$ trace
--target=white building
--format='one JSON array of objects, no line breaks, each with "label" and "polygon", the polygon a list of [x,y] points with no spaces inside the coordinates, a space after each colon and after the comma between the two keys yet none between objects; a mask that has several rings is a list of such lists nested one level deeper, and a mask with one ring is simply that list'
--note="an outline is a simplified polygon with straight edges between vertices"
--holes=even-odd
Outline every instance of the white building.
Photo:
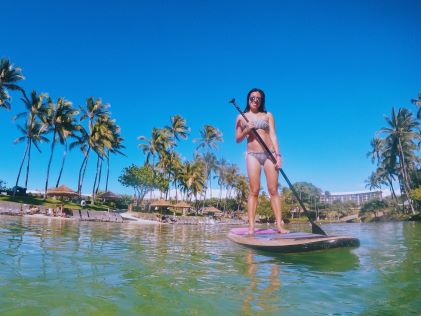
[{"label": "white building", "polygon": [[348,201],[353,201],[359,206],[370,200],[382,200],[382,191],[359,191],[357,192],[339,192],[331,193],[327,195],[324,192],[320,197],[320,202],[322,203],[331,204],[335,201],[345,202]]}]

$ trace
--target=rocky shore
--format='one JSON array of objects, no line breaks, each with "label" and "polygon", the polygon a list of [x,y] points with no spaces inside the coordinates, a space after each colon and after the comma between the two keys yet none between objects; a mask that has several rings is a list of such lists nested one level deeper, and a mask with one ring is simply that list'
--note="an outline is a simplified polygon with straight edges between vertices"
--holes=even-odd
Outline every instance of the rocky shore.
[{"label": "rocky shore", "polygon": [[123,213],[111,211],[98,211],[83,209],[67,209],[58,204],[53,207],[23,204],[19,203],[0,201],[0,215],[25,216],[40,216],[70,219],[84,221],[111,222],[132,222],[145,223],[191,225],[212,225],[216,224],[235,225],[243,225],[247,223],[241,219],[226,218],[222,217],[192,216],[175,216],[156,214],[158,213],[129,212]]},{"label": "rocky shore", "polygon": [[162,223],[176,224],[191,225],[210,225],[214,224],[237,225],[241,225],[248,224],[244,220],[236,218],[217,217],[199,216],[181,216],[161,215],[156,213],[134,212],[125,213],[142,220],[154,221]]}]

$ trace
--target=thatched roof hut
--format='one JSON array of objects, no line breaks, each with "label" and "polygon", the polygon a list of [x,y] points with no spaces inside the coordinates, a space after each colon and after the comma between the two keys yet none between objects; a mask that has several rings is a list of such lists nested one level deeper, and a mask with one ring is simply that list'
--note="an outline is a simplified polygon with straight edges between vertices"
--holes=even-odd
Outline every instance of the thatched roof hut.
[{"label": "thatched roof hut", "polygon": [[72,190],[66,186],[64,185],[62,185],[56,188],[51,188],[47,190],[47,194],[48,196],[63,197],[73,197],[78,196],[78,193]]},{"label": "thatched roof hut", "polygon": [[209,215],[222,216],[223,214],[223,212],[215,207],[211,206],[212,207],[206,207],[202,209],[202,214],[205,215]]},{"label": "thatched roof hut", "polygon": [[186,209],[191,208],[191,205],[188,203],[184,201],[181,201],[176,204],[171,207],[175,208]]},{"label": "thatched roof hut", "polygon": [[169,207],[173,206],[170,202],[170,201],[165,200],[161,199],[151,203],[150,205],[153,207]]},{"label": "thatched roof hut", "polygon": [[110,191],[108,191],[103,193],[99,195],[98,194],[98,198],[105,200],[115,200],[121,198],[121,196]]}]

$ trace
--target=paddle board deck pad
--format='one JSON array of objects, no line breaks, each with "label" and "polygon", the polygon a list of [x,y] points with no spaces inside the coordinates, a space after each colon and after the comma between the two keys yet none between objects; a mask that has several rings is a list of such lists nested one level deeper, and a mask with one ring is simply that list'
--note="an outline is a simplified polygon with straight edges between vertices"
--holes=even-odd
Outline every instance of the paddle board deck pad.
[{"label": "paddle board deck pad", "polygon": [[322,235],[303,232],[292,232],[285,234],[280,234],[274,229],[256,229],[253,235],[248,235],[248,227],[243,228],[232,228],[228,234],[228,238],[236,243],[250,248],[270,251],[282,253],[302,252],[344,247],[357,247],[361,244],[358,239],[350,236],[333,235],[329,236]]}]

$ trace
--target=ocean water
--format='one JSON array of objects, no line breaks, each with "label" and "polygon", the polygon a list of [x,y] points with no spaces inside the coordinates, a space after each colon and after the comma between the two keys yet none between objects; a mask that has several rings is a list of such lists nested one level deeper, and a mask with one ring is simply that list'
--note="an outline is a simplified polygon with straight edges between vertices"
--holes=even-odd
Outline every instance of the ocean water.
[{"label": "ocean water", "polygon": [[[361,247],[354,249],[341,249],[282,255],[246,249],[228,240],[226,235],[231,226],[217,225],[196,226],[158,225],[76,222],[69,220],[0,216],[0,315],[421,315],[421,223],[405,222],[366,224],[338,224],[322,225],[326,232],[352,235],[360,239]],[[303,227],[290,226],[289,229],[302,231]]]}]

